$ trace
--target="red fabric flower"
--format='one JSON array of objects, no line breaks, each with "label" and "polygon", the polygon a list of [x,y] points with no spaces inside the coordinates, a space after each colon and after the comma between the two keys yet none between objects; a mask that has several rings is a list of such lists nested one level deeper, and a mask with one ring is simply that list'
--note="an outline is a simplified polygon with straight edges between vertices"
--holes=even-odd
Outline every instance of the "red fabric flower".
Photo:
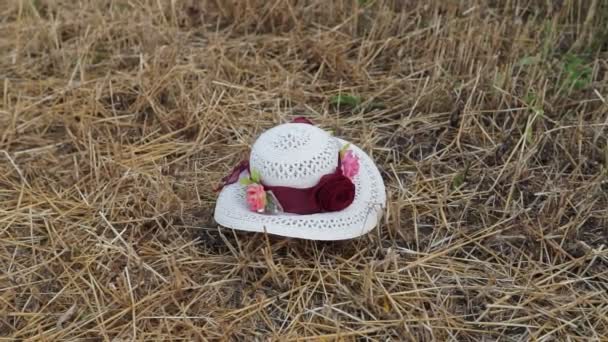
[{"label": "red fabric flower", "polygon": [[315,197],[318,204],[322,211],[327,212],[339,211],[345,209],[353,202],[355,195],[355,186],[349,178],[340,173],[335,173],[322,177],[319,183],[316,187]]}]

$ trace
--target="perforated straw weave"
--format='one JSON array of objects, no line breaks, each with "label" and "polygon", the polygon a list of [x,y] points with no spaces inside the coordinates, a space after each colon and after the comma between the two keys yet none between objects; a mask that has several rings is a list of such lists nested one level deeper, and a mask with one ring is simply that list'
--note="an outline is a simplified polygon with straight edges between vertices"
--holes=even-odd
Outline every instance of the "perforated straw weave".
[{"label": "perforated straw weave", "polygon": [[262,182],[270,186],[284,186],[296,188],[307,188],[316,185],[323,175],[333,173],[338,165],[338,158],[340,143],[325,131],[313,125],[297,123],[290,123],[277,126],[263,133],[253,145],[250,157],[250,167],[260,173]]},{"label": "perforated straw weave", "polygon": [[[219,196],[216,204],[215,219],[222,226],[241,230],[261,232],[285,236],[318,240],[337,240],[353,238],[365,234],[378,224],[385,206],[386,198],[384,183],[376,166],[370,157],[358,147],[351,143],[350,148],[360,161],[360,173],[353,179],[356,189],[355,197],[351,205],[342,211],[307,215],[286,214],[272,215],[253,212],[248,209],[245,197],[245,187],[238,183],[225,186]],[[336,138],[319,128],[308,124],[290,123],[274,127],[261,135],[253,145],[250,157],[250,167],[260,173],[263,183],[274,186],[284,186],[305,188],[315,186],[322,176],[334,172],[338,164],[339,149],[348,142]],[[247,176],[247,172],[242,172],[241,177]]]}]

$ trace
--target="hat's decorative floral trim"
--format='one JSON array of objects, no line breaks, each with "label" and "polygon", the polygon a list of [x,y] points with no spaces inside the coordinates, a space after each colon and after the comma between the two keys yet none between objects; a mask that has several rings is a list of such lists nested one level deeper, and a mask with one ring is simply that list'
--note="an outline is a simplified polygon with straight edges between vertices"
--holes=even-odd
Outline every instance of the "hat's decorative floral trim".
[{"label": "hat's decorative floral trim", "polygon": [[246,201],[250,209],[251,210],[260,213],[279,213],[284,211],[282,207],[272,192],[273,191],[266,191],[260,180],[260,176],[258,170],[251,170],[248,177],[241,178],[239,182],[246,187]]},{"label": "hat's decorative floral trim", "polygon": [[359,159],[353,152],[352,150],[348,149],[350,146],[350,144],[345,144],[340,151],[340,165],[343,175],[347,177],[351,180],[358,174],[360,166]]},{"label": "hat's decorative floral trim", "polygon": [[246,201],[250,210],[258,213],[273,214],[285,212],[300,214],[311,214],[323,212],[331,212],[343,210],[351,204],[355,195],[355,187],[353,180],[359,171],[359,158],[346,146],[340,152],[340,160],[339,165],[334,173],[323,176],[316,186],[304,189],[264,185],[260,180],[260,176],[258,170],[250,170],[250,176],[241,178],[240,183],[246,186]]},{"label": "hat's decorative floral trim", "polygon": [[[236,166],[230,174],[222,179],[222,184],[218,187],[217,192],[226,185],[235,183],[243,171],[248,170],[249,176],[240,179],[240,183],[246,186],[246,201],[250,210],[258,213],[273,214],[285,212],[302,215],[319,213],[340,211],[346,208],[353,202],[356,191],[353,181],[355,176],[359,173],[360,165],[359,159],[347,144],[340,149],[338,166],[334,173],[323,176],[315,186],[303,189],[280,186],[269,186],[262,183],[259,171],[250,169],[248,161],[243,161]],[[293,120],[294,123],[300,123],[313,124],[310,120],[301,117]]]}]

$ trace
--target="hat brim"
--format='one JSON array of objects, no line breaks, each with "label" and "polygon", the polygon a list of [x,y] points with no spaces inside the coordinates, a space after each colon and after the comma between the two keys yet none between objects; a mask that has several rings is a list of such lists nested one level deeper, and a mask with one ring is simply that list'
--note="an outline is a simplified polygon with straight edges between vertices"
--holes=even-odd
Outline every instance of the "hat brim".
[{"label": "hat brim", "polygon": [[[244,186],[238,182],[224,187],[218,197],[215,209],[214,219],[219,225],[234,229],[253,232],[264,232],[275,235],[312,240],[340,240],[349,239],[361,236],[369,232],[379,223],[386,204],[386,198],[385,187],[379,171],[372,159],[363,151],[354,144],[350,144],[350,148],[360,161],[360,172],[353,178],[356,188],[356,195],[350,206],[341,211],[307,215],[287,214],[289,213],[271,215],[252,212],[247,206]],[[349,142],[339,139],[340,144],[344,145]],[[241,177],[246,176],[248,172],[242,172]]]}]

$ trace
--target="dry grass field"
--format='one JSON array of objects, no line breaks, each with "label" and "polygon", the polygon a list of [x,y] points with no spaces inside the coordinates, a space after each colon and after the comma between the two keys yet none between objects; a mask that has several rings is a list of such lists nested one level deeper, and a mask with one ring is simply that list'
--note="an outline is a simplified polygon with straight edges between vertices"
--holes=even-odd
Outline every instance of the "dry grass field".
[{"label": "dry grass field", "polygon": [[[361,0],[208,0],[204,1],[134,0],[1,0],[0,15],[0,339],[26,341],[293,340],[346,341],[608,341],[608,0],[469,0],[465,1]],[[212,217],[216,196],[212,188],[244,156],[260,132],[301,114],[363,148],[376,160],[386,182],[388,202],[381,226],[362,238],[337,242],[308,241],[234,231],[217,226]]]}]

